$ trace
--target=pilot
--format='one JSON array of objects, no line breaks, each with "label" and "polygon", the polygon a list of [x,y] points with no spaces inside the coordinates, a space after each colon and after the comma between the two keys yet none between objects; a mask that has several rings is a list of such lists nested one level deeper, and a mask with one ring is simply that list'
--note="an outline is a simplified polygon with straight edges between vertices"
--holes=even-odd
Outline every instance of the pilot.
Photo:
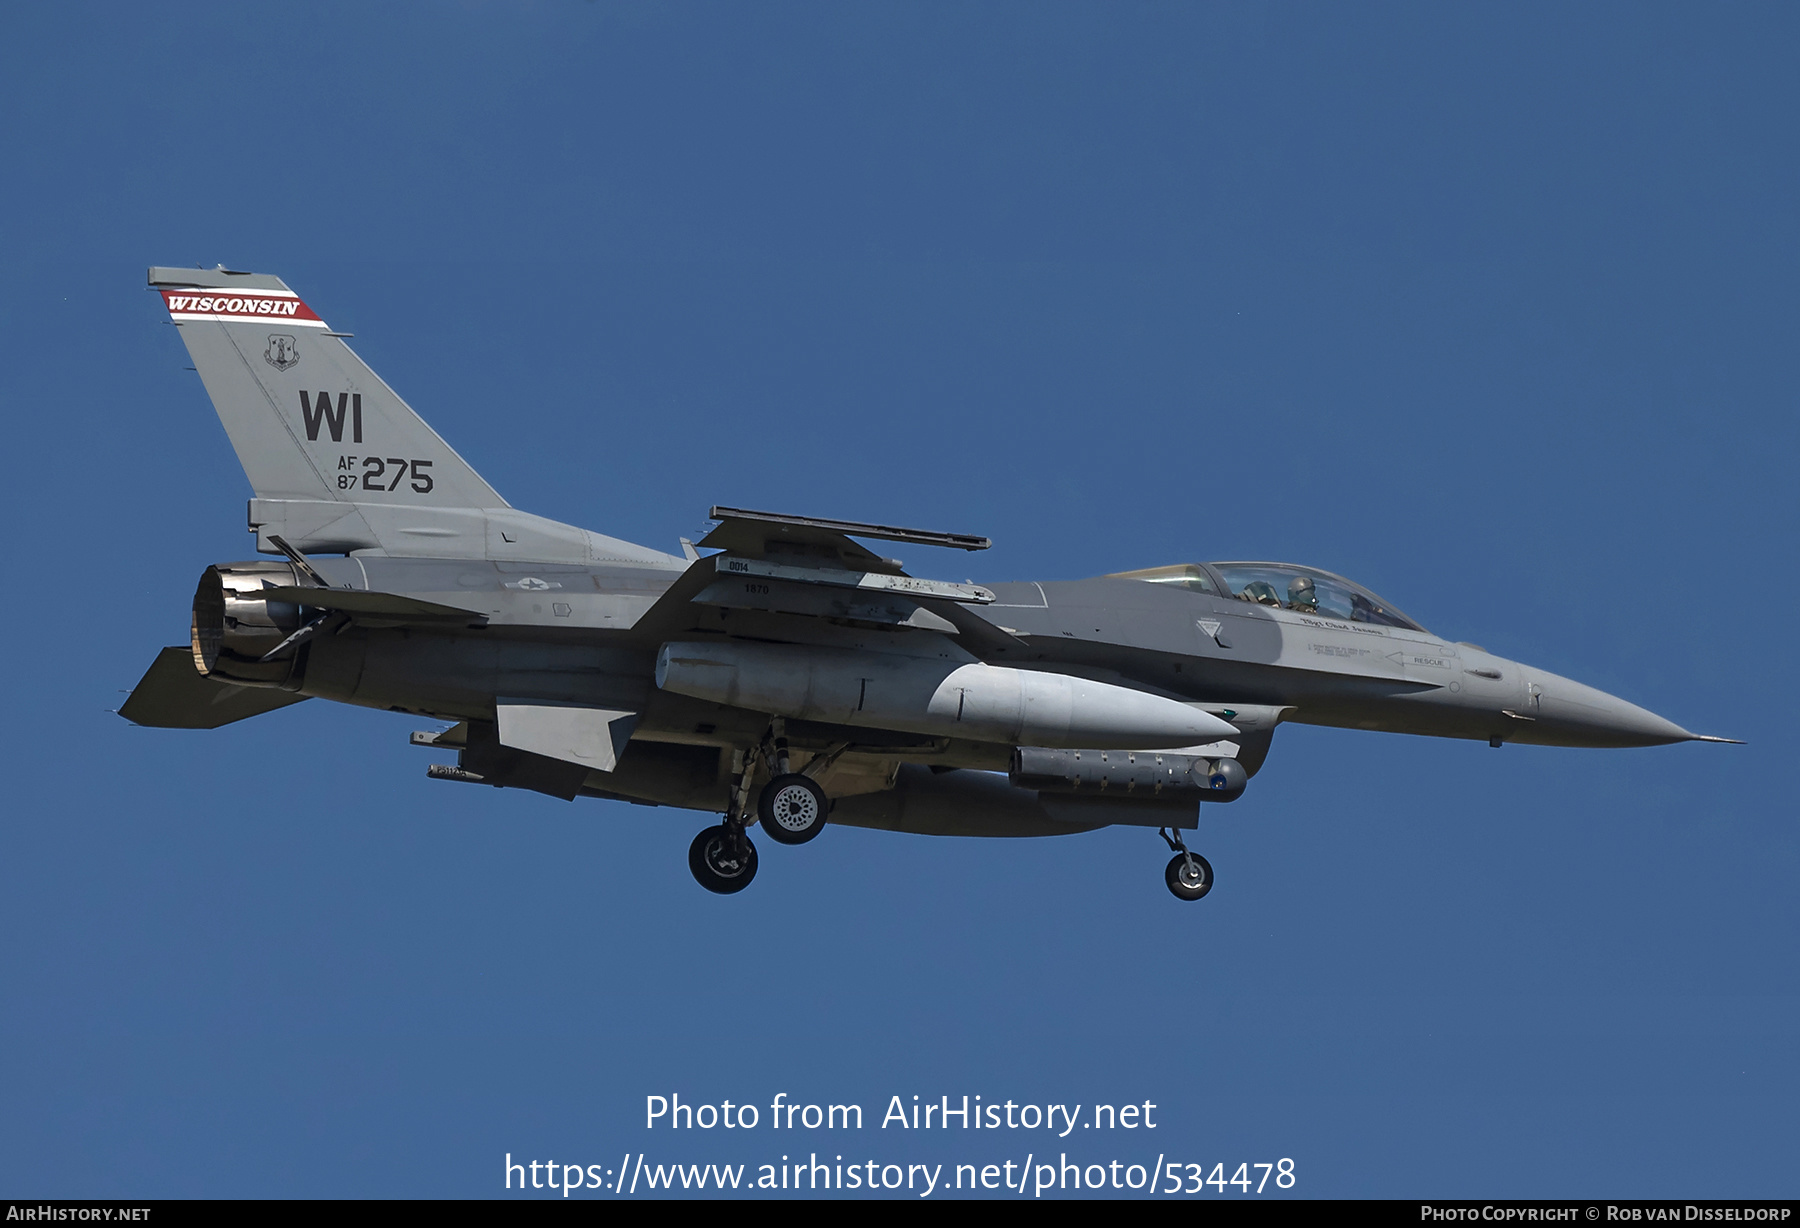
[{"label": "pilot", "polygon": [[1318,602],[1314,581],[1309,577],[1303,575],[1296,577],[1288,583],[1288,606],[1297,613],[1318,614]]}]

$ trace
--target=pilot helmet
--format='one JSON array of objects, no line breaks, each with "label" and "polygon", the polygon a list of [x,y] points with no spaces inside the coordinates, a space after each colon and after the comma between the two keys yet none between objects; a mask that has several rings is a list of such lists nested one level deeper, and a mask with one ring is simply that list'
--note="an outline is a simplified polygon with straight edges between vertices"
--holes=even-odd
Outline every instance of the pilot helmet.
[{"label": "pilot helmet", "polygon": [[1317,597],[1313,580],[1309,577],[1302,575],[1295,578],[1288,583],[1289,606],[1296,607],[1302,606],[1316,608],[1317,604]]}]

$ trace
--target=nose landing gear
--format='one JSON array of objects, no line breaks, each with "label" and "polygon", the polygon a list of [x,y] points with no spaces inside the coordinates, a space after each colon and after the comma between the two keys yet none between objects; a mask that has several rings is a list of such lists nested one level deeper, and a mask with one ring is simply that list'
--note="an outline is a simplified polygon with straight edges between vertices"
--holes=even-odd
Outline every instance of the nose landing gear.
[{"label": "nose landing gear", "polygon": [[1158,833],[1176,854],[1166,866],[1165,881],[1170,891],[1179,899],[1186,901],[1197,901],[1210,892],[1214,882],[1213,868],[1205,858],[1188,850],[1178,828],[1172,836],[1168,830],[1159,828]]}]

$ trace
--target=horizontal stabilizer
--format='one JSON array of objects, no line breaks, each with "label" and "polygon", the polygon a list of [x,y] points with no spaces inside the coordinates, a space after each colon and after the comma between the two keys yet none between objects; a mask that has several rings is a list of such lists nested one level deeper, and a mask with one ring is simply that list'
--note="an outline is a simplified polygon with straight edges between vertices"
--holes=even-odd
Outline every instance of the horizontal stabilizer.
[{"label": "horizontal stabilizer", "polygon": [[212,680],[196,670],[190,646],[163,648],[118,713],[135,724],[145,727],[199,729],[216,728],[301,702],[307,697],[274,688],[241,686]]}]

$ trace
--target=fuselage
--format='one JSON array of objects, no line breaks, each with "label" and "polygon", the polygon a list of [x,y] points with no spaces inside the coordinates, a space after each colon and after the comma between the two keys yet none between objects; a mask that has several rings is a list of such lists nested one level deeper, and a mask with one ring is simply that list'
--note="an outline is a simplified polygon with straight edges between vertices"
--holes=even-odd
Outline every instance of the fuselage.
[{"label": "fuselage", "polygon": [[[1651,712],[1577,682],[1409,627],[1347,621],[1164,584],[1108,577],[1073,581],[995,583],[982,617],[1012,633],[1008,648],[988,657],[1015,668],[1071,674],[1221,709],[1268,707],[1273,720],[1424,735],[1563,746],[1626,747],[1678,742],[1694,736]],[[483,627],[371,626],[368,619],[316,639],[275,684],[326,699],[453,720],[491,720],[497,698],[524,698],[622,708],[643,713],[636,737],[677,743],[731,745],[755,736],[759,713],[734,714],[659,691],[654,680],[655,653],[673,636],[766,641],[781,638],[782,614],[697,604],[680,624],[646,617],[683,573],[673,568],[357,557],[315,561],[332,586],[394,593],[480,613]],[[939,633],[821,618],[818,637],[849,649],[916,654]],[[973,767],[992,757],[965,746],[945,753]]]},{"label": "fuselage", "polygon": [[457,755],[427,767],[436,779],[722,813],[690,848],[690,868],[709,891],[737,892],[756,873],[749,824],[783,844],[809,841],[824,822],[926,834],[1036,837],[1120,825],[1159,829],[1174,853],[1165,882],[1186,901],[1210,891],[1211,868],[1180,841],[1203,805],[1241,797],[1283,721],[1470,739],[1578,746],[1644,746],[1694,737],[1667,720],[1591,688],[1433,635],[1373,593],[1336,574],[1280,563],[1187,563],[1085,580],[974,585],[913,576],[864,542],[979,552],[987,537],[726,507],[710,509],[717,525],[679,557],[524,512],[510,505],[278,277],[220,269],[150,269],[255,495],[246,511],[262,560],[208,568],[195,594],[191,651],[164,647],[120,713],[155,727],[212,729],[312,697],[445,720],[450,728],[414,731],[412,743]]},{"label": "fuselage", "polygon": [[1046,643],[1045,659],[1120,670],[1138,681],[1206,701],[1228,700],[1289,708],[1285,721],[1401,733],[1547,745],[1602,747],[1646,746],[1689,740],[1690,733],[1646,710],[1572,680],[1413,628],[1342,620],[1130,579],[1105,578],[1086,581],[993,585],[999,598],[989,615]]}]

